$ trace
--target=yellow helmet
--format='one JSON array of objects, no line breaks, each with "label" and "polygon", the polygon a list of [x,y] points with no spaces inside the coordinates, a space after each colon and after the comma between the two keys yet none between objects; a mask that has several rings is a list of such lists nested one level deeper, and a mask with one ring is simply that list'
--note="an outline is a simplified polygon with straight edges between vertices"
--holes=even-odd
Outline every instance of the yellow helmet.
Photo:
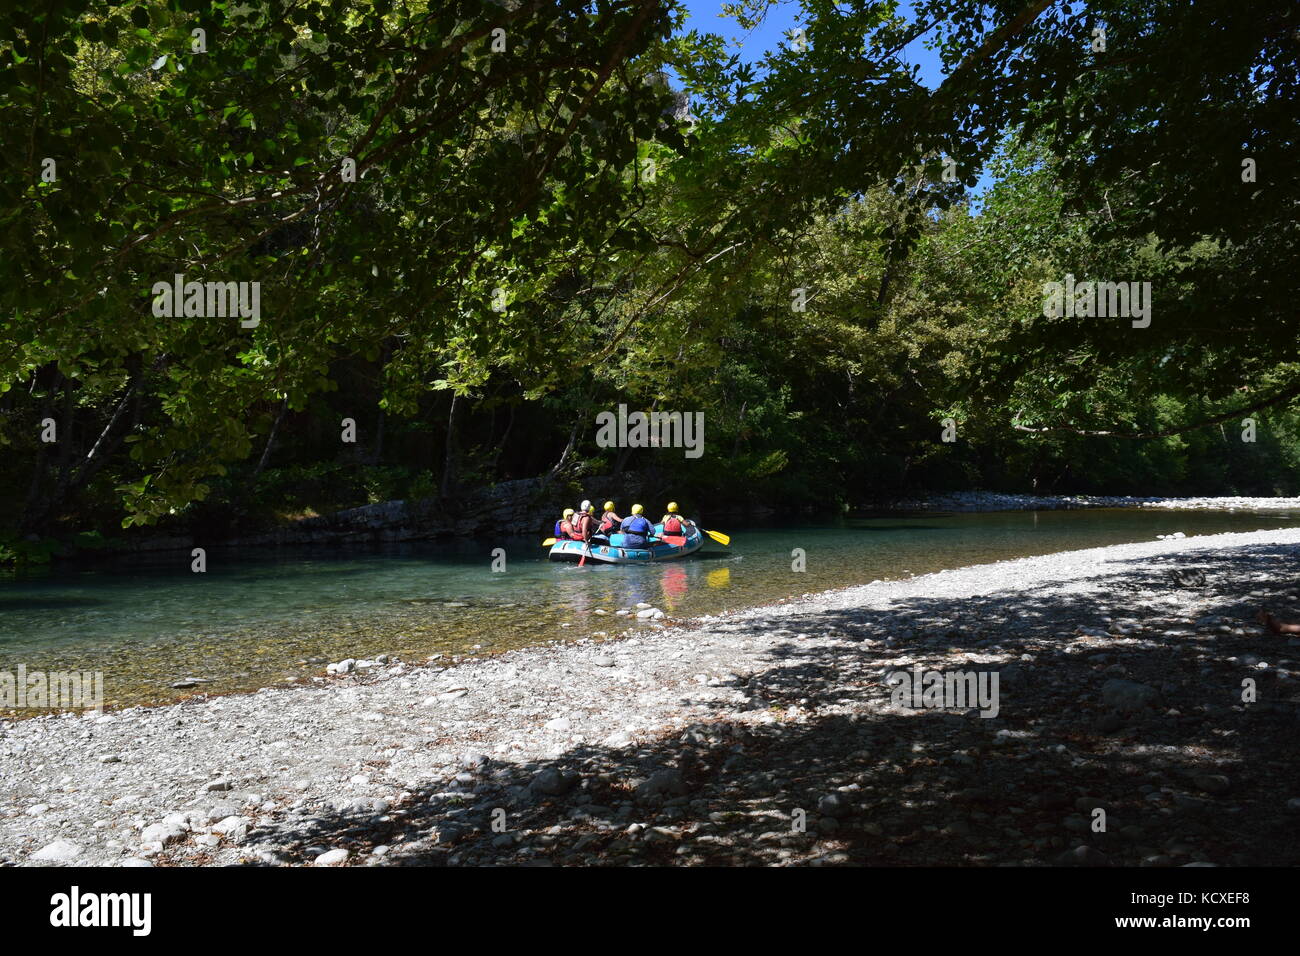
[{"label": "yellow helmet", "polygon": [[592,515],[596,515],[596,509],[594,505],[590,505],[587,510],[587,514]]},{"label": "yellow helmet", "polygon": [[676,513],[678,509],[678,504],[675,502],[668,502],[667,509],[668,513]]},{"label": "yellow helmet", "polygon": [[574,509],[570,508],[566,508],[563,512],[563,517],[567,518],[571,517],[574,513]]},{"label": "yellow helmet", "polygon": [[603,506],[603,510],[610,511],[614,510],[615,505],[613,501],[606,501]]},{"label": "yellow helmet", "polygon": [[641,515],[644,509],[641,504],[634,504],[631,509],[631,513],[635,515]]}]

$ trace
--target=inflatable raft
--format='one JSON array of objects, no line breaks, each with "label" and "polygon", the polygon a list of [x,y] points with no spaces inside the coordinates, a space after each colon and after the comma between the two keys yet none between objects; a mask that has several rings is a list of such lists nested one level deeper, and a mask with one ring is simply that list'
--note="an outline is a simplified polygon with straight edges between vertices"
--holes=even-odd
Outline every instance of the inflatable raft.
[{"label": "inflatable raft", "polygon": [[[578,561],[585,556],[589,562],[594,561],[617,564],[636,564],[678,559],[694,553],[703,545],[703,535],[697,527],[691,526],[687,535],[656,542],[652,541],[648,547],[623,547],[623,534],[610,534],[608,543],[598,540],[587,543],[574,540],[559,540],[550,548],[549,559],[553,561]],[[659,536],[662,532],[662,524],[655,524],[655,534]]]}]

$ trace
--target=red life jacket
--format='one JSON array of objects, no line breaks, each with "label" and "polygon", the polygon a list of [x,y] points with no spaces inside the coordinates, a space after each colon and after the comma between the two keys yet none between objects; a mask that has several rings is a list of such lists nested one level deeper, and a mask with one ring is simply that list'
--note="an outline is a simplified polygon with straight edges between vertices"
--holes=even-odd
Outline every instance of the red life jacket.
[{"label": "red life jacket", "polygon": [[663,523],[663,533],[671,535],[680,535],[684,532],[680,517],[674,514],[667,515]]},{"label": "red life jacket", "polygon": [[560,522],[561,533],[568,537],[573,537],[573,526],[571,520],[565,519]]},{"label": "red life jacket", "polygon": [[599,531],[605,535],[617,529],[622,520],[614,511],[605,511],[599,526]]},{"label": "red life jacket", "polygon": [[589,540],[591,533],[591,527],[593,520],[591,515],[584,513],[576,517],[572,537],[577,540]]}]

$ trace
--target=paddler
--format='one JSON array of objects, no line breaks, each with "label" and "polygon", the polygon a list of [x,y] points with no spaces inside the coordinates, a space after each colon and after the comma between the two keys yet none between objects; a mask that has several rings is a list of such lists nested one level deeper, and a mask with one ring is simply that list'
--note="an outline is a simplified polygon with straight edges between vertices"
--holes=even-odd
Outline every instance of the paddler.
[{"label": "paddler", "polygon": [[572,538],[589,543],[596,527],[594,508],[589,502],[584,502],[586,510],[576,513],[572,523],[573,529]]},{"label": "paddler", "polygon": [[617,531],[623,519],[615,512],[615,503],[612,501],[605,501],[597,532],[607,536],[610,532]]},{"label": "paddler", "polygon": [[667,504],[666,513],[661,520],[663,528],[663,534],[668,535],[680,536],[686,534],[686,522],[678,513],[678,504],[674,501]]},{"label": "paddler", "polygon": [[620,530],[624,536],[623,547],[628,548],[644,548],[649,537],[653,535],[653,527],[643,515],[643,507],[639,504],[633,504],[631,511],[631,515],[620,523]]},{"label": "paddler", "polygon": [[571,538],[572,526],[571,519],[574,513],[574,509],[568,508],[563,510],[562,518],[556,521],[554,527],[554,535],[557,539],[562,540]]}]

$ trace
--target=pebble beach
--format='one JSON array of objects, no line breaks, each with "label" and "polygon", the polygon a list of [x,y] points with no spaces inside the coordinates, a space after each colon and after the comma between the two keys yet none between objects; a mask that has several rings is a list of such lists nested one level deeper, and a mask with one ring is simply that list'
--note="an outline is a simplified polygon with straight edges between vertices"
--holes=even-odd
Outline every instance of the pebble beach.
[{"label": "pebble beach", "polygon": [[[205,866],[768,864],[772,865],[1295,865],[1300,817],[1300,639],[1270,633],[1254,620],[1259,607],[1300,621],[1300,528],[1161,540],[1006,561],[838,590],[723,615],[680,621],[629,608],[619,637],[529,648],[456,664],[392,659],[336,662],[306,685],[95,714],[52,713],[0,725],[0,862],[4,865]],[[1000,703],[995,717],[966,708],[902,706],[892,695],[889,674],[916,668],[997,674]]]}]

